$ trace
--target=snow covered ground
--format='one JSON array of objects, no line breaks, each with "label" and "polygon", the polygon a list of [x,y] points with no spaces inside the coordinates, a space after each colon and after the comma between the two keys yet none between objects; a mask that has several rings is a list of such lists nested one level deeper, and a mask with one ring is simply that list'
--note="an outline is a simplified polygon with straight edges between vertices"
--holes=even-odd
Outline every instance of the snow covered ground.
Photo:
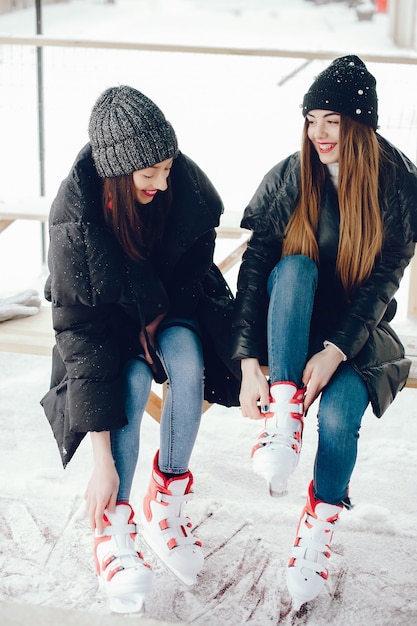
[{"label": "snow covered ground", "polygon": [[[239,410],[213,406],[204,416],[191,467],[195,477],[195,498],[188,509],[206,554],[206,567],[194,588],[184,588],[144,549],[157,574],[145,614],[150,618],[210,626],[252,624],[303,623],[312,626],[414,626],[417,622],[417,558],[416,543],[417,415],[416,390],[405,389],[380,421],[366,413],[359,445],[359,457],[350,489],[355,509],[344,513],[335,539],[330,581],[303,617],[289,614],[285,583],[285,567],[312,470],[316,438],[315,412],[311,411],[306,422],[303,453],[286,498],[270,499],[262,480],[252,473],[249,452],[261,426],[241,417]],[[128,82],[155,99],[177,130],[181,148],[206,169],[224,199],[226,210],[242,210],[266,169],[298,147],[302,121],[298,106],[314,75],[329,62],[320,60],[303,67],[301,60],[174,54],[54,50],[45,54],[47,194],[52,195],[84,141],[90,108],[101,90],[112,84]],[[0,600],[75,609],[103,616],[107,610],[93,574],[90,535],[84,512],[83,491],[92,467],[88,438],[66,470],[62,471],[56,446],[38,401],[49,386],[50,358],[0,353]],[[370,23],[358,23],[354,11],[341,2],[318,6],[306,0],[118,0],[111,6],[100,0],[77,0],[43,8],[45,36],[189,43],[340,51],[365,55],[372,52],[398,54],[388,36],[388,17],[378,13]],[[2,48],[0,71],[0,115],[2,198],[38,194],[38,178],[33,54]],[[379,84],[381,132],[415,159],[416,153],[415,68],[368,63]],[[39,262],[39,236],[37,224],[15,224],[0,235],[1,294],[41,285],[43,274]],[[143,423],[141,455],[131,502],[138,510],[148,481],[152,458],[158,443],[158,425],[149,417]],[[0,32],[18,35],[34,34],[34,10],[0,15]],[[219,255],[234,242],[219,241]],[[405,291],[399,321],[405,323]]]},{"label": "snow covered ground", "polygon": [[[365,415],[359,446],[359,458],[350,488],[355,508],[343,514],[334,542],[330,579],[321,595],[310,605],[307,615],[298,619],[288,613],[288,598],[285,586],[285,568],[312,469],[316,437],[315,412],[311,411],[306,422],[303,453],[286,498],[270,499],[263,481],[252,472],[249,452],[261,426],[242,418],[238,409],[226,409],[216,406],[205,412],[191,467],[195,478],[195,498],[187,507],[206,555],[205,568],[194,588],[185,588],[144,548],[145,556],[152,564],[157,575],[145,610],[148,618],[208,626],[254,624],[306,623],[312,626],[414,626],[417,622],[416,484],[417,470],[417,416],[415,390],[405,389],[380,421],[369,412]],[[83,493],[92,465],[88,438],[66,470],[61,469],[58,452],[38,402],[45,390],[50,368],[50,358],[0,354],[1,431],[0,456],[0,600],[80,610],[103,615],[108,611],[93,574],[92,541],[84,511]],[[158,425],[149,417],[143,423],[141,454],[132,496],[133,507],[139,509],[149,477],[153,454],[158,445]]]}]

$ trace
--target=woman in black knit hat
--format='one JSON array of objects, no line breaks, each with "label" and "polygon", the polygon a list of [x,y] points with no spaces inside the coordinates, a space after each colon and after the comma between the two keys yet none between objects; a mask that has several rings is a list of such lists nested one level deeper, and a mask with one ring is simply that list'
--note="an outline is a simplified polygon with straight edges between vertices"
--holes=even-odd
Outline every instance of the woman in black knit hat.
[{"label": "woman in black knit hat", "polygon": [[[332,535],[342,509],[350,507],[349,484],[356,460],[358,440],[362,417],[369,403],[379,418],[406,383],[410,363],[404,356],[403,346],[389,324],[397,311],[394,296],[404,272],[413,255],[417,232],[417,168],[397,149],[377,133],[377,99],[375,79],[356,55],[338,58],[318,76],[304,97],[302,110],[305,120],[301,150],[279,163],[265,177],[245,211],[241,226],[253,231],[239,271],[234,328],[234,357],[241,361],[242,381],[240,396],[242,414],[253,419],[264,419],[264,428],[252,450],[253,470],[265,478],[272,497],[286,493],[288,478],[298,464],[302,443],[303,421],[309,407],[318,397],[318,442],[313,475],[287,571],[287,584],[295,608],[317,596],[327,579]],[[261,368],[269,365],[269,382]]]},{"label": "woman in black knit hat", "polygon": [[217,192],[201,169],[178,149],[176,134],[160,109],[150,99],[132,87],[122,86],[107,89],[94,104],[89,123],[90,142],[80,152],[67,178],[62,183],[50,212],[49,278],[46,285],[46,296],[52,303],[53,324],[56,332],[51,389],[41,401],[57,441],[65,468],[85,435],[90,432],[95,466],[85,494],[90,523],[95,532],[94,554],[98,578],[114,612],[140,611],[152,581],[152,571],[133,544],[137,532],[129,499],[139,451],[139,435],[141,420],[150,395],[152,381],[169,382],[160,424],[160,447],[155,456],[148,491],[142,506],[142,537],[182,582],[192,585],[203,566],[203,551],[183,510],[192,493],[193,477],[188,467],[201,419],[203,399],[229,406],[238,404],[239,372],[227,358],[228,337],[227,314],[234,298],[213,262],[215,234],[223,207]]}]

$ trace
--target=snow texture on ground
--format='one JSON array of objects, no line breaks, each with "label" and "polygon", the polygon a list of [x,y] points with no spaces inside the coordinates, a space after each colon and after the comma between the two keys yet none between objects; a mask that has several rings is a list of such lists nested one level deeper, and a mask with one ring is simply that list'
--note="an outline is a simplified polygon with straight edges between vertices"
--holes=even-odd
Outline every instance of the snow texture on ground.
[{"label": "snow texture on ground", "polygon": [[[307,416],[301,462],[290,482],[289,495],[272,500],[262,479],[253,474],[249,452],[262,425],[242,418],[239,410],[214,406],[204,415],[191,466],[195,480],[195,497],[187,508],[205,552],[205,568],[194,587],[185,587],[143,546],[145,557],[155,569],[155,584],[146,604],[147,618],[206,625],[275,624],[344,625],[413,626],[417,621],[417,541],[415,484],[417,473],[417,413],[414,390],[405,389],[380,421],[368,411],[364,419],[359,445],[359,457],[350,488],[355,508],[343,514],[335,539],[329,580],[320,596],[299,616],[289,611],[289,600],[285,585],[285,568],[312,471],[316,441],[316,418],[314,410]],[[86,439],[65,472],[61,467],[57,449],[39,403],[49,376],[50,358],[2,353],[0,357],[0,429],[0,599],[107,614],[108,610],[93,573],[92,540],[84,510],[83,492],[91,470],[90,440]],[[142,431],[141,455],[132,493],[132,505],[139,510],[148,481],[153,455],[158,446],[158,424],[145,415]]]}]

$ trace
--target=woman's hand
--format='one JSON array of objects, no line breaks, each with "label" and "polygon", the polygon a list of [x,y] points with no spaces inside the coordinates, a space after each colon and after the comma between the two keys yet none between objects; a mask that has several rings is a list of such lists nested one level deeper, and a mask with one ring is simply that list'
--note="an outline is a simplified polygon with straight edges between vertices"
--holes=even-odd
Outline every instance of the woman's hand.
[{"label": "woman's hand", "polygon": [[307,363],[304,370],[302,380],[307,387],[304,402],[304,410],[306,411],[318,396],[322,390],[328,383],[336,371],[339,365],[343,360],[343,356],[339,350],[333,346],[329,344],[326,348],[315,354],[311,358]]},{"label": "woman's hand", "polygon": [[[269,408],[269,386],[266,378],[262,371],[258,360],[254,358],[244,359],[241,362],[242,380],[239,399],[240,401],[240,406],[243,416],[253,419],[262,419]],[[259,401],[261,409],[257,406]]]},{"label": "woman's hand", "polygon": [[91,432],[91,438],[95,465],[85,493],[86,507],[92,530],[96,529],[100,535],[103,531],[103,515],[106,508],[111,512],[114,512],[119,488],[119,478],[111,451],[110,440],[110,434],[107,430],[103,432]]},{"label": "woman's hand", "polygon": [[[155,347],[155,336],[158,328],[163,319],[167,316],[165,313],[156,317],[151,323],[146,326],[147,335],[150,343],[153,348]],[[147,363],[151,366],[153,365],[153,361],[152,357],[149,352],[144,330],[142,329],[139,335],[139,340],[143,350]]]}]

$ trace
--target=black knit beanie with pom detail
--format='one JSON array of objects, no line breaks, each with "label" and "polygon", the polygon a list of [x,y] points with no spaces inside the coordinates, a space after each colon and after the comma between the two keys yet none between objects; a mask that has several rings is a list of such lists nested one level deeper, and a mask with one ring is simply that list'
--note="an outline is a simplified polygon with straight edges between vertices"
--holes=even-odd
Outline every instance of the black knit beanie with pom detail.
[{"label": "black knit beanie with pom detail", "polygon": [[348,55],[336,59],[323,71],[318,75],[303,99],[302,112],[305,117],[309,111],[316,109],[333,111],[348,116],[353,119],[369,126],[376,130],[378,125],[378,102],[376,90],[376,81],[374,77],[367,69],[363,61],[355,55]]},{"label": "black knit beanie with pom detail", "polygon": [[119,86],[110,88],[103,92],[96,102],[92,110],[89,123],[89,135],[94,163],[100,177],[107,178],[127,175],[137,170],[145,169],[170,158],[174,158],[178,153],[178,145],[175,131],[162,112],[152,100],[134,88],[127,86]]}]

